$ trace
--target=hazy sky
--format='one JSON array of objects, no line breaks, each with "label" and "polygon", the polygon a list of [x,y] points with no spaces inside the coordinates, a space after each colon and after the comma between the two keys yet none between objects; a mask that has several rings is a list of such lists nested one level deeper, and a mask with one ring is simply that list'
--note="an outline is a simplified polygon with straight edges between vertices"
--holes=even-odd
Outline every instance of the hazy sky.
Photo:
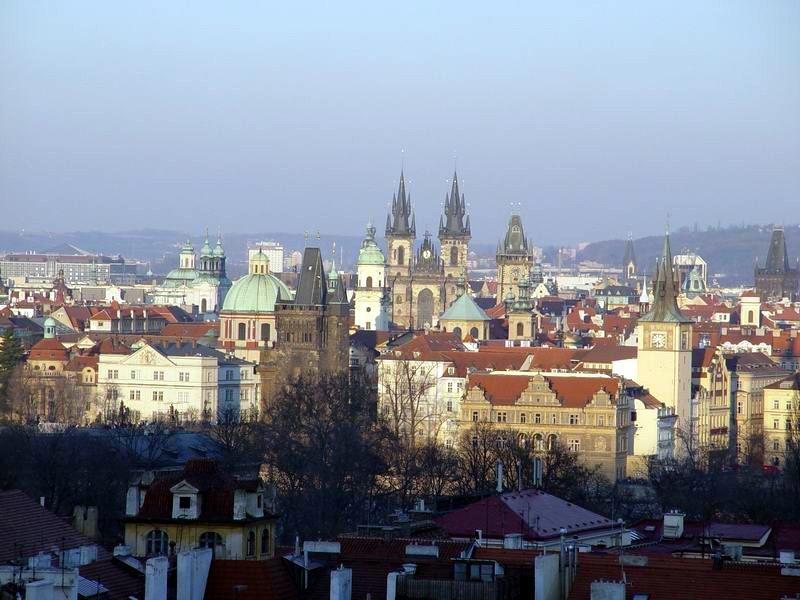
[{"label": "hazy sky", "polygon": [[403,159],[420,230],[435,227],[455,161],[471,209],[474,239],[491,242],[502,234],[511,202],[520,202],[526,228],[535,243],[573,242],[661,231],[668,210],[673,224],[800,221],[800,2],[793,0],[648,1],[454,2],[163,2],[3,0],[0,13],[0,228],[121,230],[140,226],[186,230],[301,231],[360,233],[371,216],[381,231]]}]

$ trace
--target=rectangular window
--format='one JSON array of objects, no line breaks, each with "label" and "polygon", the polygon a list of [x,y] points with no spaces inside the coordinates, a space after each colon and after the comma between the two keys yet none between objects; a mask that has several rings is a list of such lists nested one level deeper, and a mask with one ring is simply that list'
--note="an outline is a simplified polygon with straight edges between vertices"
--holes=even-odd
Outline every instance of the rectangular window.
[{"label": "rectangular window", "polygon": [[473,422],[477,422],[478,420],[478,415],[479,417],[478,411],[473,411],[472,414],[472,420]]},{"label": "rectangular window", "polygon": [[786,411],[791,411],[792,409],[792,402],[791,400],[787,400],[786,405]]},{"label": "rectangular window", "polygon": [[553,424],[557,424],[557,413],[552,413],[550,416],[550,423]]},{"label": "rectangular window", "polygon": [[130,390],[129,395],[129,400],[133,401],[134,399],[135,401],[135,392],[134,390]]},{"label": "rectangular window", "polygon": [[526,413],[521,413],[520,416],[520,423],[525,424],[526,422]]},{"label": "rectangular window", "polygon": [[597,425],[600,426],[605,426],[605,416],[603,415],[598,415],[597,418]]},{"label": "rectangular window", "polygon": [[233,371],[231,370],[226,370],[226,375],[225,379],[229,381],[232,380],[233,380]]},{"label": "rectangular window", "polygon": [[775,410],[779,410],[779,400],[775,399],[773,402],[773,409]]},{"label": "rectangular window", "polygon": [[447,382],[447,391],[448,393],[452,393],[453,391],[453,382]]},{"label": "rectangular window", "polygon": [[542,422],[542,418],[541,413],[535,413],[534,416],[534,421],[532,421],[536,424],[541,424]]},{"label": "rectangular window", "polygon": [[131,373],[130,378],[133,380],[137,379],[136,378],[136,372],[135,370],[131,370]]},{"label": "rectangular window", "polygon": [[774,419],[773,422],[773,429],[779,429],[779,419]]},{"label": "rectangular window", "polygon": [[580,440],[578,439],[570,439],[568,442],[568,447],[570,451],[575,452],[579,452],[580,450]]},{"label": "rectangular window", "polygon": [[570,414],[569,417],[569,424],[572,425],[578,425],[579,423],[579,415],[575,414]]},{"label": "rectangular window", "polygon": [[776,439],[777,440],[773,440],[772,447],[773,447],[773,451],[780,451],[780,441]]},{"label": "rectangular window", "polygon": [[189,509],[191,506],[191,500],[189,496],[180,496],[179,499],[179,508],[182,509]]},{"label": "rectangular window", "polygon": [[463,389],[463,383],[461,382],[457,382],[457,386],[456,387],[458,392],[461,392]]},{"label": "rectangular window", "polygon": [[447,403],[447,410],[448,412],[452,412],[453,410],[453,405],[451,400],[448,400]]},{"label": "rectangular window", "polygon": [[743,412],[743,406],[742,401],[738,401],[737,404],[737,414],[742,414]]},{"label": "rectangular window", "polygon": [[507,413],[505,412],[498,412],[497,415],[497,422],[500,423],[506,423],[507,421]]}]

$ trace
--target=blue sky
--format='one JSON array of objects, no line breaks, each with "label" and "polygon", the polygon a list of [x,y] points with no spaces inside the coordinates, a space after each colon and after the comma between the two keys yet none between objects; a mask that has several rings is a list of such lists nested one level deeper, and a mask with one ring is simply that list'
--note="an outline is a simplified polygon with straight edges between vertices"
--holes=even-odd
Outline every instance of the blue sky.
[{"label": "blue sky", "polygon": [[434,229],[455,163],[472,215],[474,239],[491,242],[502,234],[511,202],[518,203],[535,244],[565,243],[661,232],[668,212],[674,225],[796,221],[800,204],[800,2],[771,0],[469,3],[427,2],[46,2],[6,0],[0,4],[0,228],[117,230],[140,226],[187,230],[304,231],[360,234],[368,217],[382,225],[403,161],[419,226]]}]

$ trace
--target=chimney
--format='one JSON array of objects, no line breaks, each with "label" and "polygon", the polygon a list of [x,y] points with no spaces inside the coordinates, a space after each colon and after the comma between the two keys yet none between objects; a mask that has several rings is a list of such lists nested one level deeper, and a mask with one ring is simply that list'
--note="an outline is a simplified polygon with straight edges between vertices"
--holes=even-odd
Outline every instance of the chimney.
[{"label": "chimney", "polygon": [[603,581],[594,581],[591,585],[590,600],[625,600],[626,595],[625,588],[624,582]]},{"label": "chimney", "polygon": [[210,548],[200,548],[178,553],[177,563],[177,600],[203,600],[205,593],[213,553]]},{"label": "chimney", "polygon": [[502,462],[498,460],[497,463],[496,468],[497,484],[496,489],[497,493],[502,493],[503,489],[503,467]]},{"label": "chimney", "polygon": [[169,565],[169,560],[165,555],[147,559],[145,571],[145,600],[167,600],[167,577]]},{"label": "chimney", "polygon": [[351,600],[352,592],[352,570],[341,566],[330,573],[330,600]]},{"label": "chimney", "polygon": [[678,539],[682,537],[684,530],[684,520],[685,514],[678,511],[671,511],[664,514],[663,521],[663,537],[667,539]]},{"label": "chimney", "polygon": [[25,596],[26,600],[51,600],[57,597],[55,593],[53,581],[41,579],[39,580],[30,581],[25,583]]}]

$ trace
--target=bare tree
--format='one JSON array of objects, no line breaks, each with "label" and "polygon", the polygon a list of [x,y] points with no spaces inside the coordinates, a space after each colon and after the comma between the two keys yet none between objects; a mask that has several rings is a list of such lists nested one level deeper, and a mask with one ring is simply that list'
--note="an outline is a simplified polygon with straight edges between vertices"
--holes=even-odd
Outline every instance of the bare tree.
[{"label": "bare tree", "polygon": [[381,417],[389,430],[396,439],[404,439],[407,448],[415,447],[419,439],[435,440],[443,423],[440,407],[435,406],[436,369],[434,363],[428,361],[383,359],[379,366],[378,394]]}]

